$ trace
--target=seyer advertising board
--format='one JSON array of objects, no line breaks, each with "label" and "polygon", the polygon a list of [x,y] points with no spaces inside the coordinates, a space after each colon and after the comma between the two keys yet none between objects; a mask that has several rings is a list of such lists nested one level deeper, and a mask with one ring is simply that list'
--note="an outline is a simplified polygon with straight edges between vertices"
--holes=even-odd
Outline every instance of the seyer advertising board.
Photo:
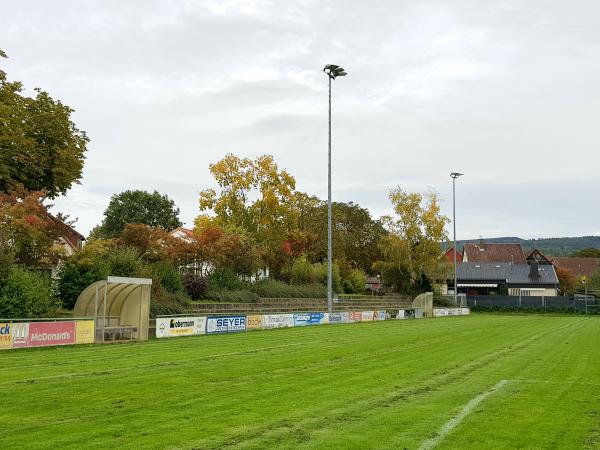
[{"label": "seyer advertising board", "polygon": [[246,315],[236,315],[234,316],[208,316],[206,324],[206,332],[209,334],[224,333],[239,332],[246,331]]}]

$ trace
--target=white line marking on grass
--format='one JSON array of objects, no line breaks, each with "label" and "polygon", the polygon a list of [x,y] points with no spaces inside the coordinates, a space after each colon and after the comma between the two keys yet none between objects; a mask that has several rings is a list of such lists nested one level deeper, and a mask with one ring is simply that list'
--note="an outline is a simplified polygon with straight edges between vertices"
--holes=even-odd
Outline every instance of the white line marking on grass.
[{"label": "white line marking on grass", "polygon": [[428,450],[434,448],[484,400],[489,396],[501,388],[509,382],[509,380],[501,380],[494,386],[470,400],[462,409],[459,414],[454,417],[444,424],[438,432],[431,438],[427,440],[420,446],[419,450]]}]

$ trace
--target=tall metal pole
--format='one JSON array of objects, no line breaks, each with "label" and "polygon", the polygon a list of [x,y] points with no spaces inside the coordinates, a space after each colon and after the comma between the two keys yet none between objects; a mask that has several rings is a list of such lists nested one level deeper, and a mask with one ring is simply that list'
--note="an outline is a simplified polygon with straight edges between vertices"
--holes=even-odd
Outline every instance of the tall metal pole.
[{"label": "tall metal pole", "polygon": [[456,307],[458,307],[457,298],[457,253],[456,230],[456,213],[455,190],[455,185],[456,177],[453,177],[453,223],[454,255],[454,302]]},{"label": "tall metal pole", "polygon": [[331,80],[331,76],[328,76],[329,82],[329,106],[328,129],[328,264],[327,287],[328,312],[331,313],[333,308],[332,301],[332,213],[331,178]]}]

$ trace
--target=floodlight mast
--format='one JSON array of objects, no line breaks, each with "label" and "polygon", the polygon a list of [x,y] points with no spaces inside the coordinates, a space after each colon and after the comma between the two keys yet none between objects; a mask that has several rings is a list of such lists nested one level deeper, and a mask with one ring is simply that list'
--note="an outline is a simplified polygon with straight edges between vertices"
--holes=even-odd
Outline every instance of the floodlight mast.
[{"label": "floodlight mast", "polygon": [[328,129],[328,236],[328,250],[327,285],[327,290],[328,312],[331,313],[333,309],[332,276],[332,207],[331,184],[331,104],[331,81],[335,79],[339,76],[346,76],[347,74],[342,67],[332,64],[327,64],[323,70],[328,77],[329,91]]},{"label": "floodlight mast", "polygon": [[457,252],[456,229],[456,206],[455,189],[455,185],[456,179],[464,174],[456,172],[451,172],[450,176],[453,181],[453,231],[454,249],[453,253],[454,265],[454,303],[456,307],[458,307],[457,298]]}]

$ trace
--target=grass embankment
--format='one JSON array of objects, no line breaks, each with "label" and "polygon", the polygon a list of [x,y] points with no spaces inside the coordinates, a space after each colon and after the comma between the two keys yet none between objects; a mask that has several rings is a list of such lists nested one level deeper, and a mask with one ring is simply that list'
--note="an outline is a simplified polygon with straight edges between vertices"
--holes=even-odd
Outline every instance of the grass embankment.
[{"label": "grass embankment", "polygon": [[512,315],[474,315],[465,317],[325,326],[149,341],[141,344],[4,351],[0,353],[0,387],[3,399],[0,414],[0,448],[315,448],[418,448],[425,444],[445,448],[597,448],[600,444],[599,317]]}]

